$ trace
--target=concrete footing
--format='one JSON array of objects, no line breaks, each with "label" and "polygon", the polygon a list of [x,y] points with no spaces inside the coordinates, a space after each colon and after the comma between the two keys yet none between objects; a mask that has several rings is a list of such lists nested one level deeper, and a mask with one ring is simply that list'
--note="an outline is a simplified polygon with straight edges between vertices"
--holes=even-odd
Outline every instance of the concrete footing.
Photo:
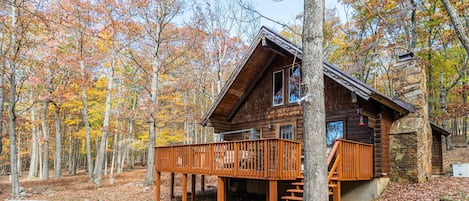
[{"label": "concrete footing", "polygon": [[370,201],[378,197],[384,190],[389,182],[390,178],[377,178],[370,181],[360,181],[342,182],[342,201]]}]

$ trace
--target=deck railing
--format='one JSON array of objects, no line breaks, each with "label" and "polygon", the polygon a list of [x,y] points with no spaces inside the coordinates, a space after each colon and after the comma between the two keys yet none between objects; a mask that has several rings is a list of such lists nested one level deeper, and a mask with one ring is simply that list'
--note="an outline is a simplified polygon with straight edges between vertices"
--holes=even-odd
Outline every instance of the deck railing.
[{"label": "deck railing", "polygon": [[336,175],[338,180],[344,181],[363,180],[370,180],[373,176],[373,146],[370,144],[363,143],[347,140],[342,139],[338,139],[335,143],[331,151],[327,160],[329,171],[328,180],[330,181],[333,176]]},{"label": "deck railing", "polygon": [[219,175],[219,176],[260,179],[283,180],[293,180],[301,174],[301,144],[296,141],[277,139],[259,139],[261,140],[242,141],[238,141],[204,144],[184,145],[160,147],[156,147],[155,160],[156,162],[155,167],[157,172],[168,172],[192,174]]}]

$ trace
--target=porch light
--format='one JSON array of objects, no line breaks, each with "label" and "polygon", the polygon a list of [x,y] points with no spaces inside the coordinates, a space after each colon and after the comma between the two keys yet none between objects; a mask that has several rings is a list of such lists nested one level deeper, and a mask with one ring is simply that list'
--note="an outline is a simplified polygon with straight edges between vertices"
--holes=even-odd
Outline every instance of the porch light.
[{"label": "porch light", "polygon": [[357,95],[355,91],[352,91],[351,94],[351,99],[352,103],[356,104],[358,102]]}]

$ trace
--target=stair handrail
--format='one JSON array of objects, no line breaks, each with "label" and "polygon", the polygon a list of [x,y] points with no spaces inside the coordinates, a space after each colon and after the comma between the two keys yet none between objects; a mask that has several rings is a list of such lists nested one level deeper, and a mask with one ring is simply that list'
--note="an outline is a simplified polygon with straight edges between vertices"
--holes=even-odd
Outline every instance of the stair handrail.
[{"label": "stair handrail", "polygon": [[[331,168],[328,173],[328,183],[329,183],[334,174],[339,167],[341,159],[340,148],[341,142],[342,141],[338,140],[336,141],[335,141],[334,145],[329,154],[327,160],[327,167],[329,168],[334,157],[335,155],[335,160],[334,160]],[[340,170],[338,173],[339,179],[340,177]]]}]

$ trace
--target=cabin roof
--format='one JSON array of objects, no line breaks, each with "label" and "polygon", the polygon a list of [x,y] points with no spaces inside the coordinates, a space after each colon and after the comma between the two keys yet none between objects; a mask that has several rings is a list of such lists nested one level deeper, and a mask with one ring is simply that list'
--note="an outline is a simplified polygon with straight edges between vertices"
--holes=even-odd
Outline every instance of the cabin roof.
[{"label": "cabin roof", "polygon": [[438,125],[433,122],[430,122],[431,130],[432,128],[432,133],[439,135],[443,135],[446,136],[450,135],[449,131],[448,131],[442,127]]},{"label": "cabin roof", "polygon": [[[209,121],[226,122],[231,119],[253,89],[255,85],[274,58],[278,55],[284,56],[288,54],[295,57],[301,61],[303,57],[303,53],[300,48],[282,36],[263,26],[255,38],[238,65],[235,69],[210,108],[202,120],[202,125],[207,125]],[[415,107],[408,103],[399,99],[391,98],[379,92],[375,89],[371,87],[341,70],[332,64],[324,61],[323,70],[325,75],[349,90],[356,93],[360,97],[366,100],[372,99],[390,108],[403,115],[416,111]]]}]

